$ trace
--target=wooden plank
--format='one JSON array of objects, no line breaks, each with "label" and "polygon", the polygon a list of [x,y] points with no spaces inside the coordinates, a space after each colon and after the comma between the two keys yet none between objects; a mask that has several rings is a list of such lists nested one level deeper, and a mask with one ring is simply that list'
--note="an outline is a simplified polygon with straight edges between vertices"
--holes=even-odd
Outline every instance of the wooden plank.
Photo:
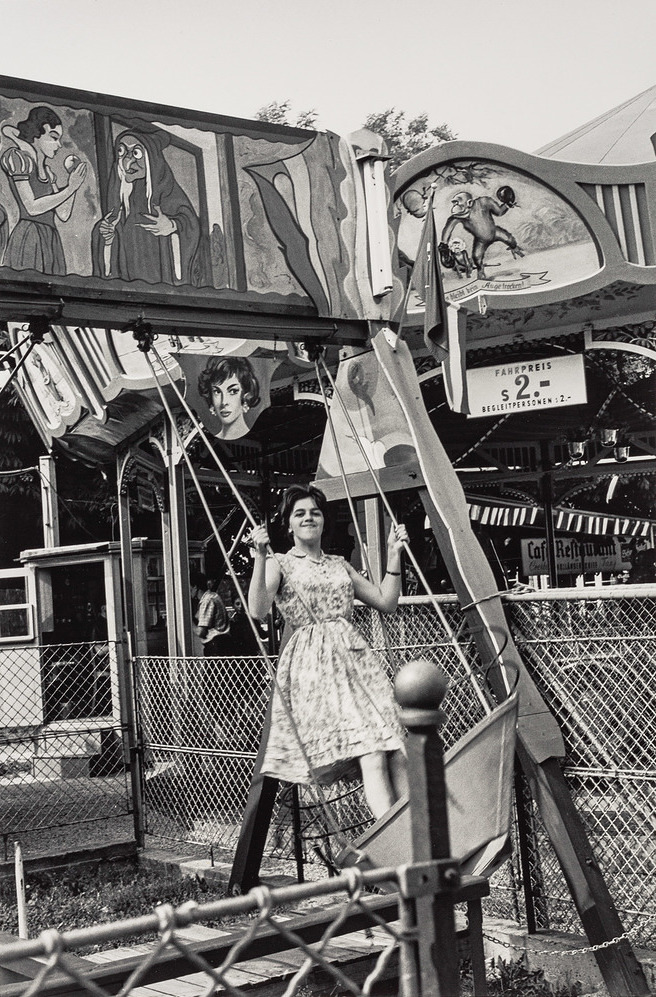
[{"label": "wooden plank", "polygon": [[[128,977],[141,962],[144,956],[123,959],[92,967],[87,976],[111,994],[118,992]],[[291,919],[285,924],[308,944],[320,941],[327,927],[335,920],[343,905],[317,913]],[[295,946],[283,938],[274,927],[263,928],[240,955],[240,967],[252,959],[288,951]],[[142,983],[143,986],[169,979],[188,976],[191,967],[187,959],[175,950],[167,949],[160,956],[156,964],[150,967]],[[244,928],[227,934],[222,938],[191,943],[190,947],[214,967],[221,965],[234,945],[243,938]],[[376,911],[377,915],[387,921],[398,919],[398,906],[394,895],[368,898],[366,905]],[[40,992],[61,997],[83,997],[87,992],[75,984],[60,977],[45,985]],[[338,935],[369,927],[371,922],[366,912],[357,910],[339,926]],[[25,985],[9,984],[3,991],[2,997],[20,997]]]},{"label": "wooden plank", "polygon": [[[375,472],[382,489],[386,493],[399,490],[408,490],[419,486],[424,483],[420,465],[414,460],[400,465],[380,468]],[[369,470],[348,474],[348,485],[350,494],[354,498],[372,497],[378,494],[375,484]],[[315,479],[314,483],[326,496],[329,501],[344,499],[346,495],[343,481],[341,477]]]},{"label": "wooden plank", "polygon": [[[204,990],[200,983],[191,983],[185,978],[179,978],[163,982],[152,984],[148,987],[149,992],[154,996],[161,997],[195,997]],[[206,981],[209,977],[205,977]]]}]

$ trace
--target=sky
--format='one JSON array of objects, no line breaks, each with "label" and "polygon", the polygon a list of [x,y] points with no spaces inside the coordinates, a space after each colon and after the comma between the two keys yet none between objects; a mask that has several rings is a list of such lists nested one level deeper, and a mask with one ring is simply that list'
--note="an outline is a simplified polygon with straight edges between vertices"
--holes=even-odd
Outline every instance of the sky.
[{"label": "sky", "polygon": [[290,100],[293,114],[312,109],[318,112],[317,127],[345,135],[362,127],[367,114],[393,108],[410,118],[426,112],[431,126],[446,123],[460,139],[493,142],[530,153],[656,84],[656,0],[418,0],[401,4],[383,0],[45,0],[0,0],[3,46],[0,70],[4,75],[218,114],[249,118],[270,101]]}]

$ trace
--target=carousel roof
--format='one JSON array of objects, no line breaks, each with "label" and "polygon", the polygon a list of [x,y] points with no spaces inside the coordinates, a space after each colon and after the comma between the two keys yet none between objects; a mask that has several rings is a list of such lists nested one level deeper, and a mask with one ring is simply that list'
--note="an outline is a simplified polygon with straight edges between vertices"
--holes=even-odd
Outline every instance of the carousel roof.
[{"label": "carousel roof", "polygon": [[639,94],[537,150],[535,155],[568,162],[615,165],[638,164],[652,161],[655,155],[651,137],[656,133],[656,85]]}]

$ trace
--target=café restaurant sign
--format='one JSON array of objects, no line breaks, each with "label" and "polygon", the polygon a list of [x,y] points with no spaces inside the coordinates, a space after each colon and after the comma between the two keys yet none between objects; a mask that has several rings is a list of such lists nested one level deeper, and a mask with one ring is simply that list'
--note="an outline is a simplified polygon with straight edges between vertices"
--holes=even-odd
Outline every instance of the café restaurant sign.
[{"label": "caf\u00e9 restaurant sign", "polygon": [[530,361],[505,362],[491,367],[479,368],[467,371],[467,379],[471,418],[508,414],[582,404],[587,402],[583,355],[566,355]]},{"label": "caf\u00e9 restaurant sign", "polygon": [[[557,538],[555,542],[556,566],[558,574],[577,574],[618,571],[631,567],[630,562],[623,560],[621,541],[616,537],[583,540],[581,541],[571,538]],[[549,572],[547,558],[547,540],[538,538],[521,539],[522,570],[525,575],[545,575]]]}]

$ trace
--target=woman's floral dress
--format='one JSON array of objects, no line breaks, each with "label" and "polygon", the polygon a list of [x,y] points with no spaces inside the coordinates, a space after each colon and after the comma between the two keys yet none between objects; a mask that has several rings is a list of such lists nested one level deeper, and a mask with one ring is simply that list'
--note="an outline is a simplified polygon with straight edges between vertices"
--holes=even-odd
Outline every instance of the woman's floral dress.
[{"label": "woman's floral dress", "polygon": [[[354,597],[353,585],[343,557],[322,554],[319,563],[298,552],[292,551],[278,557],[283,576],[276,598],[276,604],[292,634],[280,657],[272,702],[271,726],[261,772],[294,783],[309,784],[315,779],[326,785],[340,778],[359,775],[358,756],[377,751],[393,751],[402,747],[404,739],[397,715],[391,684],[380,661],[351,621]],[[292,724],[281,698],[282,694],[293,719]]]}]

